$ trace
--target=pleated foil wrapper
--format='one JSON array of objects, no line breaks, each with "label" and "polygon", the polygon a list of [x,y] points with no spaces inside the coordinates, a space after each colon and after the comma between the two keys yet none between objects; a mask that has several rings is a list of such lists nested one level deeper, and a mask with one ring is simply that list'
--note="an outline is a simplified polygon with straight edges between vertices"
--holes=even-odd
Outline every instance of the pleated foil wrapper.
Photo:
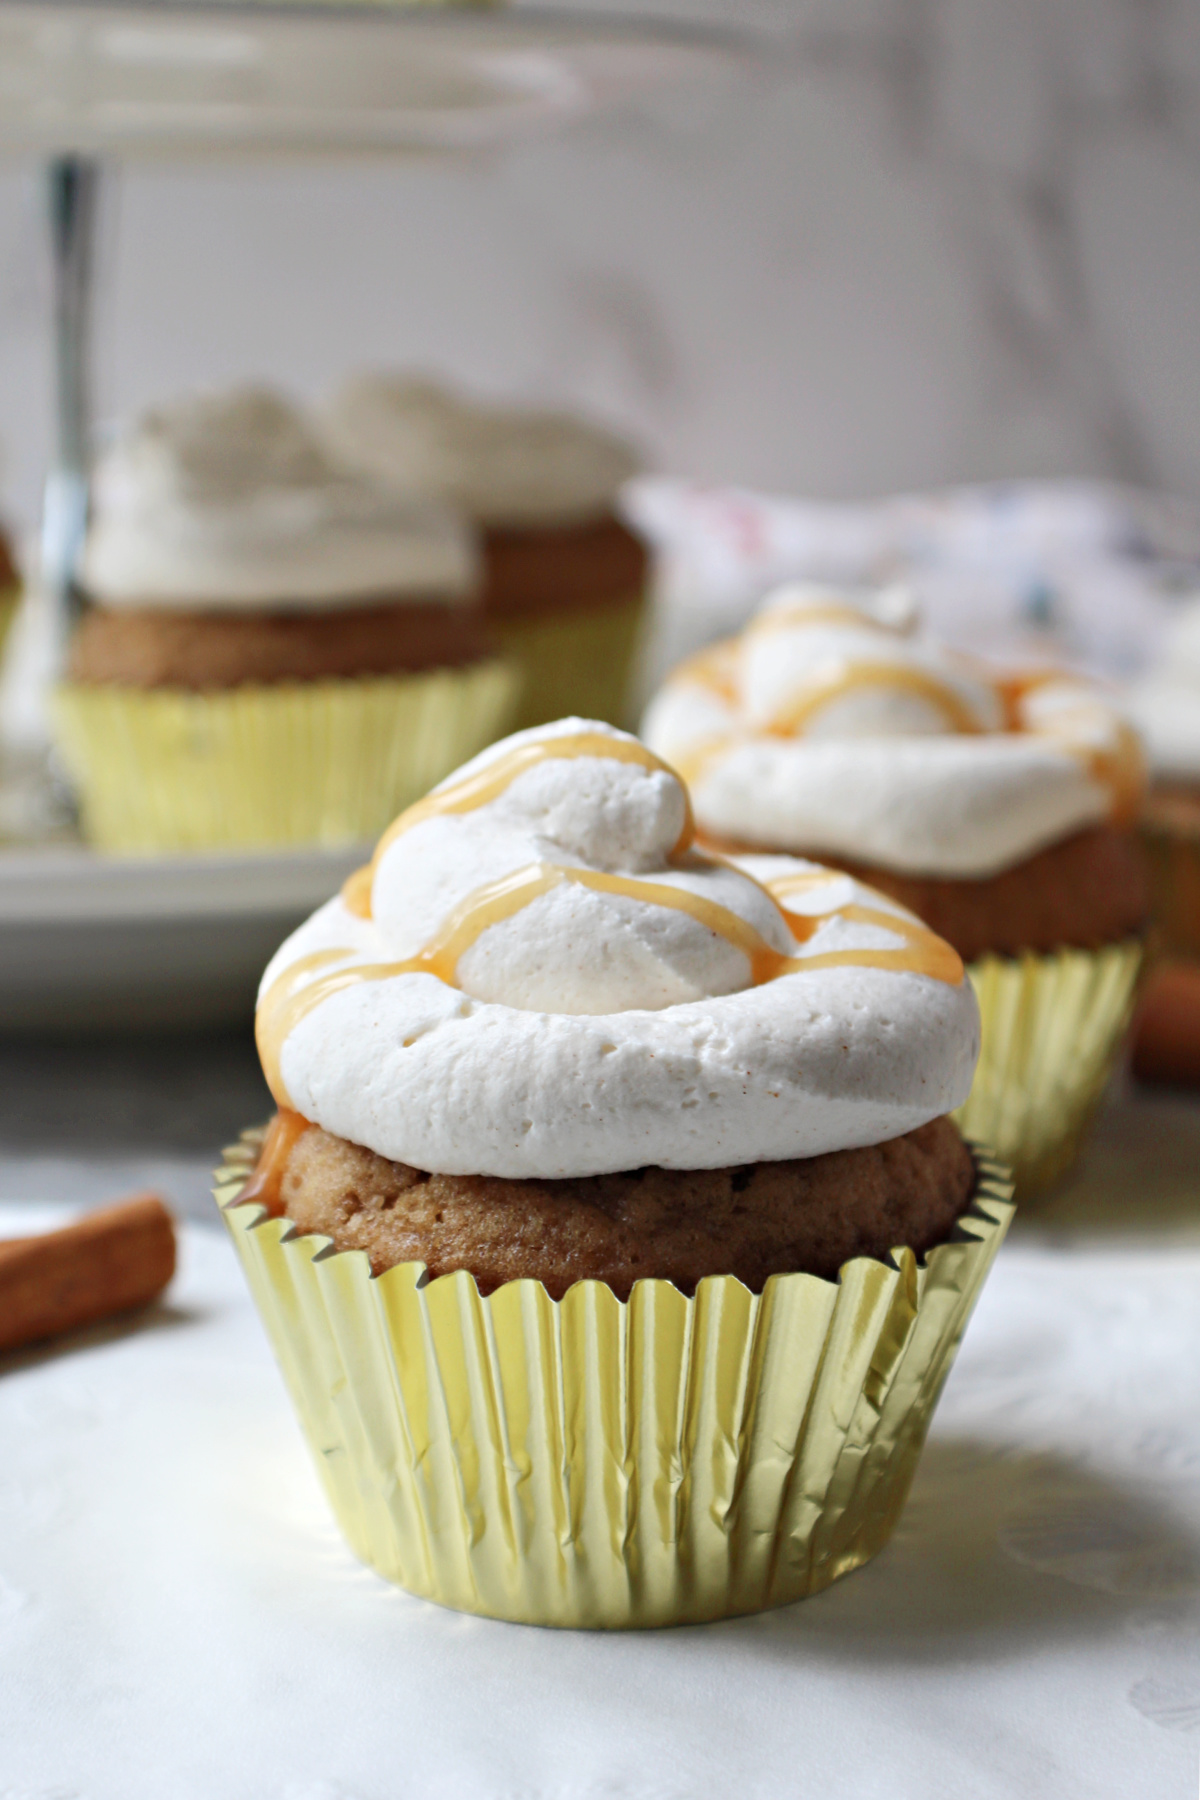
[{"label": "pleated foil wrapper", "polygon": [[456,668],[385,677],[242,686],[224,691],[140,690],[112,685],[63,684],[52,698],[57,746],[78,793],[84,833],[93,845],[108,852],[137,854],[341,845],[375,840],[401,810],[512,726],[521,675],[509,661],[498,658]]},{"label": "pleated foil wrapper", "polygon": [[1023,1202],[1052,1185],[1074,1162],[1090,1120],[1114,1068],[1129,1021],[1144,950],[1141,940],[1134,939],[1093,951],[1071,949],[1048,955],[1028,953],[1019,957],[984,956],[967,968],[979,1001],[982,1018],[982,1049],[971,1092],[955,1116],[965,1137],[986,1142],[1012,1171],[1017,1197]]},{"label": "pleated foil wrapper", "polygon": [[429,1280],[421,1263],[401,1265],[373,1279],[365,1252],[343,1252],[238,1198],[257,1155],[262,1133],[247,1133],[220,1169],[216,1193],[336,1518],[359,1559],[410,1592],[458,1610],[542,1626],[624,1628],[700,1622],[777,1607],[813,1594],[874,1556],[888,1542],[907,1495],[929,1424],[969,1314],[1013,1213],[1005,1171],[980,1154],[977,1195],[950,1240],[920,1261],[904,1247],[889,1262],[853,1259],[834,1282],[803,1274],[773,1276],[759,1297],[731,1277],[704,1279],[691,1299],[664,1280],[639,1281],[623,1303],[601,1282],[580,1282],[558,1303],[535,1280],[514,1281],[485,1298],[465,1272]]},{"label": "pleated foil wrapper", "polygon": [[15,618],[21,597],[22,591],[19,586],[0,590],[0,655],[3,654],[8,633]]},{"label": "pleated foil wrapper", "polygon": [[504,652],[520,666],[524,678],[515,730],[571,716],[600,719],[624,727],[630,723],[634,666],[648,618],[647,602],[641,594],[620,598],[601,606],[566,610],[558,614],[511,618],[489,615],[489,622]]}]

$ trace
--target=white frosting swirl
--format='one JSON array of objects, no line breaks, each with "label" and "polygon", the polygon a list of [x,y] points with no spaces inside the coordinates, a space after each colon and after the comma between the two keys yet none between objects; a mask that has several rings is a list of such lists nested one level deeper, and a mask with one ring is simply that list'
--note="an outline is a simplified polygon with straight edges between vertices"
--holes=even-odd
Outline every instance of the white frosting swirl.
[{"label": "white frosting swirl", "polygon": [[1130,713],[1146,741],[1152,773],[1165,779],[1200,782],[1200,597],[1183,605],[1166,634],[1159,665],[1130,691]]},{"label": "white frosting swirl", "polygon": [[146,413],[100,462],[94,483],[93,516],[80,570],[84,587],[101,604],[212,611],[257,608],[308,610],[361,604],[372,599],[469,602],[476,575],[476,557],[466,525],[442,504],[405,500],[335,465],[298,412],[270,391],[248,388],[226,394],[194,397]]},{"label": "white frosting swirl", "polygon": [[568,719],[495,745],[399,820],[381,842],[367,882],[325,905],[281,947],[262,978],[258,1022],[260,1050],[276,1099],[337,1135],[428,1171],[553,1178],[657,1166],[700,1168],[802,1156],[887,1140],[951,1110],[967,1096],[978,1051],[978,1007],[955,954],[902,909],[851,880],[794,859],[775,859],[769,872],[787,908],[739,868],[690,851],[687,796],[679,780],[631,738],[604,725]]},{"label": "white frosting swirl", "polygon": [[1116,708],[1093,683],[1064,671],[1038,670],[1008,681],[917,634],[892,594],[876,597],[797,584],[772,595],[744,633],[686,662],[662,687],[643,720],[644,740],[688,777],[699,824],[715,838],[771,849],[847,858],[916,875],[986,878],[1084,826],[1130,812],[1142,785],[1139,748]]},{"label": "white frosting swirl", "polygon": [[559,412],[477,406],[431,382],[394,375],[362,375],[345,385],[327,409],[326,425],[331,445],[341,457],[403,493],[431,494],[454,503],[485,526],[569,525],[598,518],[610,510],[622,485],[639,470],[638,458],[624,441],[595,424]]}]

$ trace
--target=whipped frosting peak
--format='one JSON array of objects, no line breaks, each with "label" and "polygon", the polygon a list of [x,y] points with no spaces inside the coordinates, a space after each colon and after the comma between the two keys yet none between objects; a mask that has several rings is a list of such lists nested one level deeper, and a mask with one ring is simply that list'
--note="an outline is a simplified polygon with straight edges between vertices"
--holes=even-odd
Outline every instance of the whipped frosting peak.
[{"label": "whipped frosting peak", "polygon": [[912,608],[892,590],[873,597],[854,590],[794,584],[769,597],[740,637],[718,643],[679,666],[652,702],[643,724],[646,742],[686,772],[701,829],[712,838],[751,847],[840,857],[915,874],[964,878],[987,877],[1086,825],[1133,816],[1142,784],[1141,752],[1135,737],[1099,686],[1066,671],[1047,668],[1005,672],[952,652],[919,630]]},{"label": "whipped frosting peak", "polygon": [[325,421],[330,444],[344,460],[404,493],[430,494],[452,502],[486,526],[566,525],[598,518],[611,509],[621,486],[639,470],[639,460],[626,442],[599,425],[562,412],[476,404],[433,382],[400,374],[360,375],[347,383],[328,406]]},{"label": "whipped frosting peak", "polygon": [[978,1011],[956,955],[908,913],[849,879],[791,859],[770,879],[694,849],[688,795],[678,775],[635,738],[593,721],[570,719],[513,736],[478,757],[394,822],[366,868],[286,943],[263,975],[257,1029],[265,1073],[279,1104],[387,1157],[442,1172],[560,1177],[657,1164],[684,1168],[809,1154],[894,1137],[965,1099],[978,1047]]},{"label": "whipped frosting peak", "polygon": [[440,503],[405,500],[337,465],[300,413],[270,389],[245,388],[226,393],[193,396],[143,414],[101,460],[94,480],[93,513],[80,572],[86,589],[102,604],[209,610],[276,607],[300,610],[361,603],[372,598],[467,601],[476,573],[475,553],[465,524]]}]

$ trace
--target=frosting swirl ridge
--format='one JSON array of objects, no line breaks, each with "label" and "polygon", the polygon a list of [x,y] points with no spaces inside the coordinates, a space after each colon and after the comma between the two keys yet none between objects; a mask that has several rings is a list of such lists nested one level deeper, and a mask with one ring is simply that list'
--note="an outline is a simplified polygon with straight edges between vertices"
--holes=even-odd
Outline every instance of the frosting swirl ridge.
[{"label": "frosting swirl ridge", "polygon": [[694,850],[688,796],[680,778],[634,738],[592,721],[564,720],[497,744],[396,820],[367,867],[283,945],[263,976],[256,1024],[264,1068],[276,1099],[337,1135],[429,1171],[555,1178],[656,1165],[691,1169],[807,1155],[881,1141],[952,1109],[967,1095],[978,1049],[978,1008],[955,953],[904,910],[846,877],[788,858],[769,877]]},{"label": "frosting swirl ridge", "polygon": [[212,611],[249,608],[307,610],[402,598],[463,604],[471,599],[477,559],[466,525],[440,503],[405,500],[333,463],[299,412],[269,389],[245,388],[226,393],[194,396],[144,414],[101,460],[94,483],[94,515],[83,554],[81,577],[88,592],[101,604]]},{"label": "frosting swirl ridge", "polygon": [[639,471],[639,458],[621,438],[593,422],[555,411],[477,405],[433,382],[397,375],[361,375],[345,385],[326,410],[326,428],[333,448],[343,459],[403,493],[432,494],[454,503],[479,524],[496,527],[576,525],[600,517],[611,508],[623,483]]}]

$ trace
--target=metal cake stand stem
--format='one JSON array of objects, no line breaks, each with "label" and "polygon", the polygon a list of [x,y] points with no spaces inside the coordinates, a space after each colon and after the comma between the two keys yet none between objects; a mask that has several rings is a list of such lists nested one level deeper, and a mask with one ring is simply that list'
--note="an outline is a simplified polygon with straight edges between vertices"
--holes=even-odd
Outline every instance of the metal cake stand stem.
[{"label": "metal cake stand stem", "polygon": [[77,604],[76,570],[86,528],[92,427],[90,367],[96,220],[101,168],[96,159],[64,155],[47,163],[45,183],[53,271],[55,422],[52,462],[45,486],[41,542],[41,576],[47,604],[52,613],[55,648],[60,663]]}]

